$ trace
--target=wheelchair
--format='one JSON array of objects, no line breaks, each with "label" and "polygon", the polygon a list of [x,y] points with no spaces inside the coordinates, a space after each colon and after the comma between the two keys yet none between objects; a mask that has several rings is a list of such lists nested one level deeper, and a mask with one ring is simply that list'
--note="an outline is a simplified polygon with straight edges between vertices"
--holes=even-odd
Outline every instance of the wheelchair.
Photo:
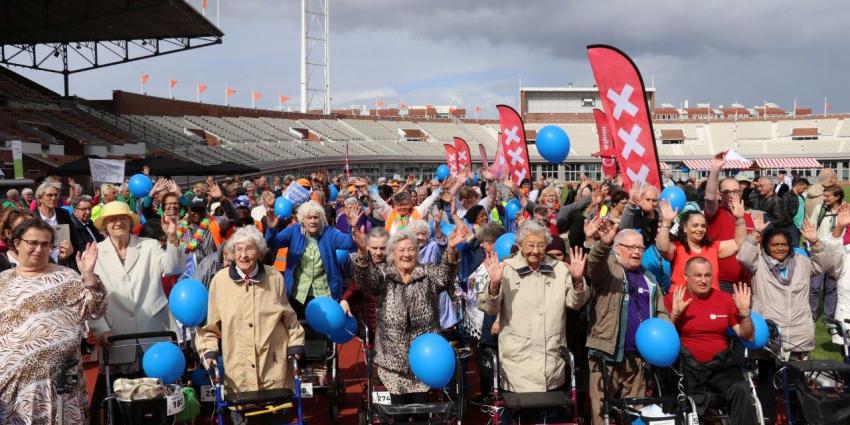
[{"label": "wheelchair", "polygon": [[314,331],[305,320],[298,320],[305,331],[305,354],[302,362],[301,382],[304,390],[302,394],[302,398],[311,398],[317,396],[322,396],[328,400],[328,417],[333,423],[338,420],[340,410],[343,404],[345,395],[343,383],[339,373],[339,347],[324,335]]},{"label": "wheelchair", "polygon": [[492,348],[485,348],[485,354],[491,358],[493,369],[493,390],[492,394],[493,404],[489,406],[483,406],[490,414],[492,424],[497,425],[503,423],[505,409],[517,413],[521,419],[522,409],[562,409],[561,416],[569,418],[567,424],[578,424],[577,413],[578,414],[575,371],[575,362],[572,353],[562,345],[559,349],[559,355],[566,361],[568,369],[569,391],[524,392],[526,393],[504,392],[500,389],[501,377],[498,352]]},{"label": "wheelchair", "polygon": [[[647,364],[645,374],[651,394],[645,397],[603,400],[603,415],[605,423],[611,423],[612,412],[619,416],[618,424],[630,424],[639,419],[644,424],[690,424],[705,423],[729,425],[735,425],[727,415],[725,397],[721,394],[713,392],[697,392],[690,387],[694,384],[688,381],[686,371],[687,366],[681,355],[678,361],[678,371],[675,367],[659,368]],[[746,357],[746,352],[740,370],[753,405],[755,423],[761,424],[765,423],[753,379],[752,364]],[[603,353],[592,351],[590,355],[602,368],[604,393],[609,393],[611,383],[607,367],[609,362]],[[651,414],[642,408],[652,405],[661,406],[661,412],[656,411]]]},{"label": "wheelchair", "polygon": [[[210,380],[214,384],[216,424],[221,425],[226,423],[224,417],[229,407],[244,407],[243,414],[247,418],[268,414],[281,414],[291,410],[295,410],[297,425],[304,425],[302,408],[301,377],[298,361],[292,358],[290,366],[293,371],[293,385],[294,391],[286,388],[234,393],[225,393],[223,386],[223,377],[218,367],[212,367],[207,370]],[[280,425],[291,423],[287,421]]]},{"label": "wheelchair", "polygon": [[415,415],[428,415],[427,424],[461,424],[465,413],[465,379],[461,362],[473,354],[467,346],[456,350],[456,367],[455,376],[445,389],[429,391],[429,403],[418,404],[396,405],[391,404],[390,394],[380,382],[375,369],[374,361],[375,353],[373,343],[374,338],[368,326],[363,325],[363,348],[366,370],[366,380],[363,387],[363,400],[358,411],[358,425],[375,425],[408,423],[408,417]]}]

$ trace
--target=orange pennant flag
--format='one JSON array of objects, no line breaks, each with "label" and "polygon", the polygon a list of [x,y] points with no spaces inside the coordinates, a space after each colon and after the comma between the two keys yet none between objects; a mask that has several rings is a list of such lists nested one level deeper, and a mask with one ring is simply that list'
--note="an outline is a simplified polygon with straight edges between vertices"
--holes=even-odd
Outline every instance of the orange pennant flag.
[{"label": "orange pennant flag", "polygon": [[146,84],[149,80],[150,79],[150,75],[148,74],[141,74],[141,80],[142,84]]},{"label": "orange pennant flag", "polygon": [[236,90],[232,88],[227,87],[229,88],[226,88],[226,97],[232,97],[234,94],[235,96]]},{"label": "orange pennant flag", "polygon": [[172,88],[176,86],[177,82],[177,80],[171,79],[169,81],[169,86]]},{"label": "orange pennant flag", "polygon": [[477,105],[475,107],[475,111],[476,113],[481,112],[482,112],[483,108],[481,106]]},{"label": "orange pennant flag", "polygon": [[202,83],[199,83],[198,86],[198,93],[204,93],[207,89],[207,85]]},{"label": "orange pennant flag", "polygon": [[202,9],[206,9],[208,6],[208,0],[202,0],[201,5]]},{"label": "orange pennant flag", "polygon": [[260,99],[261,97],[262,99],[262,94],[258,92],[252,92],[252,97],[255,101]]},{"label": "orange pennant flag", "polygon": [[377,108],[382,108],[384,106],[384,102],[379,100],[376,100],[376,104],[375,102]]},{"label": "orange pennant flag", "polygon": [[279,98],[279,99],[281,103],[286,103],[289,99],[290,101],[290,97],[284,95],[280,95]]}]

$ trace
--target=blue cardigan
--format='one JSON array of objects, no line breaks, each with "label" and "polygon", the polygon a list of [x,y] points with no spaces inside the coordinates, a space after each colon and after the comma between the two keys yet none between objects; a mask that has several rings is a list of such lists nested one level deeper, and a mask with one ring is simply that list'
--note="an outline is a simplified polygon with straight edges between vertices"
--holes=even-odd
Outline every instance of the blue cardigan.
[{"label": "blue cardigan", "polygon": [[[353,248],[353,241],[351,236],[331,227],[326,225],[322,230],[318,240],[318,246],[321,259],[324,265],[329,288],[332,296],[336,301],[342,297],[342,279],[335,252],[339,249],[349,251]],[[305,251],[307,239],[303,232],[300,224],[294,224],[278,232],[271,228],[266,231],[265,238],[271,252],[275,252],[281,248],[288,248],[286,269],[284,275],[287,292],[288,296],[293,296],[293,284],[295,271]]]}]

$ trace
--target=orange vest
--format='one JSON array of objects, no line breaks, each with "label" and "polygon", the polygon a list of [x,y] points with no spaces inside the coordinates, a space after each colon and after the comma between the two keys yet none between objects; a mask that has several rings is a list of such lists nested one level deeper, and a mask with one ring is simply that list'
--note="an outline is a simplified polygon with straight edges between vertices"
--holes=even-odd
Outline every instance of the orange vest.
[{"label": "orange vest", "polygon": [[[392,234],[401,224],[401,217],[394,208],[392,209],[385,222],[385,229],[388,233]],[[421,219],[419,212],[414,208],[408,218],[408,223],[413,220],[417,220]]]}]

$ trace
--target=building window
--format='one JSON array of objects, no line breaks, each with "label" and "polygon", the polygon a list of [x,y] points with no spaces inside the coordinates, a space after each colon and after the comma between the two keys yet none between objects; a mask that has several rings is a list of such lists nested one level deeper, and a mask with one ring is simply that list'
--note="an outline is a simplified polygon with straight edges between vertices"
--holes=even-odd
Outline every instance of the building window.
[{"label": "building window", "polygon": [[583,98],[582,101],[582,106],[585,107],[594,107],[595,105],[595,99],[593,98]]},{"label": "building window", "polygon": [[543,177],[547,179],[549,178],[556,179],[558,178],[558,164],[543,164],[541,172]]}]

